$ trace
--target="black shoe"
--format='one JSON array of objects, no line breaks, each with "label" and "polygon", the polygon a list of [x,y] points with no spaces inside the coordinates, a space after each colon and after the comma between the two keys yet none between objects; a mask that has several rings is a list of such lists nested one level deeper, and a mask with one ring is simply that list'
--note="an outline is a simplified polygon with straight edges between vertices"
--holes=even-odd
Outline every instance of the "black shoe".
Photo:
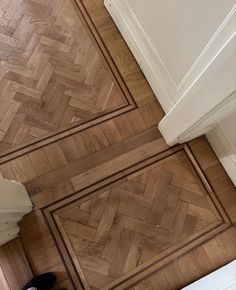
[{"label": "black shoe", "polygon": [[46,274],[42,274],[35,277],[26,284],[22,289],[22,290],[26,290],[32,287],[34,287],[38,289],[39,290],[49,290],[55,286],[57,279],[55,274],[53,273],[44,273]]}]

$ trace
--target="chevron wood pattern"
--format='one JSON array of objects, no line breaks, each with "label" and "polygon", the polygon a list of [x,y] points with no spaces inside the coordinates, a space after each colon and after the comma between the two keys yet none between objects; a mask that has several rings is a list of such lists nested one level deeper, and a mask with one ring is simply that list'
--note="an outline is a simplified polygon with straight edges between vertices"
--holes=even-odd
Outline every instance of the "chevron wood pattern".
[{"label": "chevron wood pattern", "polygon": [[[5,290],[19,290],[32,275],[54,270],[58,277],[57,289],[65,288],[69,290],[90,289],[177,290],[236,258],[235,222],[236,218],[236,190],[204,137],[191,141],[189,145],[193,154],[181,146],[169,148],[156,128],[164,114],[140,69],[106,10],[101,0],[1,0],[0,5],[0,115],[5,115],[0,120],[0,174],[5,178],[19,181],[25,184],[34,204],[34,212],[25,217],[21,224],[21,247],[19,241],[14,241],[0,249],[0,275],[4,279],[0,286]],[[110,86],[111,91],[105,107],[101,109],[102,98]],[[76,52],[79,58],[74,59]]]},{"label": "chevron wood pattern", "polygon": [[132,100],[127,98],[117,82],[113,72],[109,67],[108,60],[102,56],[99,46],[95,42],[88,29],[77,13],[70,0],[37,1],[25,0],[9,0],[0,2],[0,88],[0,151],[6,150],[13,146],[30,141],[34,142],[38,139],[46,136],[56,130],[68,128],[72,124],[88,123],[93,120],[106,116],[123,108],[130,109]]},{"label": "chevron wood pattern", "polygon": [[212,272],[227,264],[235,259],[236,247],[236,233],[235,228],[232,227],[203,244],[177,259],[162,269],[153,274],[129,289],[136,290],[157,290],[161,289],[165,290],[176,289],[181,289],[186,286]]},{"label": "chevron wood pattern", "polygon": [[[197,238],[203,236],[206,240],[208,232],[223,224],[221,210],[212,201],[204,186],[198,177],[185,152],[180,151],[127,176],[117,185],[112,185],[104,191],[100,190],[97,194],[66,204],[54,213],[54,217],[73,260],[85,288],[90,289],[126,289],[126,285],[133,276],[138,275],[140,271],[145,275],[146,269],[153,264],[158,267],[162,255],[167,255],[170,259],[174,259],[173,251],[180,247],[187,248],[196,242]],[[223,227],[229,227],[226,223]]]}]

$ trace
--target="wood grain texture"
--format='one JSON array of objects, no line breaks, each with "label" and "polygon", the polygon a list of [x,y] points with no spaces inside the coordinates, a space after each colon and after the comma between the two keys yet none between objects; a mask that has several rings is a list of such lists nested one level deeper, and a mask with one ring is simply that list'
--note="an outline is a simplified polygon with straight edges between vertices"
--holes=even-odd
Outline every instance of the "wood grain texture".
[{"label": "wood grain texture", "polygon": [[[66,199],[45,209],[47,219],[59,245],[62,254],[68,261],[68,251],[72,261],[67,265],[68,269],[76,268],[80,278],[74,280],[77,289],[126,289],[185,253],[204,242],[225,229],[229,228],[231,223],[220,204],[215,204],[216,199],[211,192],[207,192],[203,184],[196,173],[201,168],[194,168],[189,159],[194,158],[189,151],[180,150],[147,166],[140,164],[141,170],[137,170],[123,177],[118,184],[112,183],[104,190],[98,186],[99,191],[90,189],[92,193],[83,198],[83,190],[81,189],[73,201]],[[64,247],[60,239],[64,241]],[[90,183],[93,183],[90,177]]]},{"label": "wood grain texture", "polygon": [[[54,272],[56,275],[58,280],[55,289],[66,288],[73,289],[73,285],[64,265],[61,257],[59,253],[49,230],[41,212],[39,211],[35,211],[24,218],[20,225],[21,228],[20,237],[27,255],[28,261],[33,273],[35,275],[47,272]],[[16,288],[11,288],[11,290],[16,289],[20,289],[18,285]],[[24,283],[26,283],[28,279],[24,279]]]},{"label": "wood grain texture", "polygon": [[106,118],[119,114],[135,107],[133,100],[115,67],[109,55],[102,52],[103,44],[97,42],[82,19],[84,17],[81,13],[77,13],[78,7],[73,7],[71,1],[33,1],[1,1],[1,28],[0,43],[1,47],[0,62],[0,87],[1,91],[0,98],[0,149],[4,154],[12,151],[7,151],[10,147],[21,148],[28,144],[36,142],[64,131],[69,128],[79,127],[79,123],[90,127],[91,122],[99,123]]},{"label": "wood grain texture", "polygon": [[[105,288],[112,289],[114,280],[117,289],[152,289],[177,290],[236,258],[235,224],[236,220],[236,190],[204,137],[191,141],[189,145],[191,158],[186,157],[186,153],[180,154],[183,146],[169,148],[156,128],[164,114],[140,69],[112,20],[103,5],[103,0],[64,1],[60,0],[3,0],[0,4],[0,59],[0,102],[5,102],[0,110],[7,118],[1,119],[0,131],[9,130],[4,126],[13,122],[10,134],[22,144],[16,145],[1,143],[0,171],[5,178],[16,180],[25,184],[34,203],[34,212],[25,217],[21,224],[21,240],[25,253],[18,247],[8,244],[0,249],[0,277],[4,277],[4,286],[12,290],[18,290],[18,285],[23,285],[31,275],[54,270],[59,277],[56,289],[65,287],[69,290],[80,289],[82,283],[89,289]],[[105,110],[99,112],[96,103],[109,86],[100,75],[111,80],[115,100],[111,98]],[[184,243],[184,247],[177,248],[171,253],[162,247],[164,239],[171,239],[172,243]],[[72,125],[69,110],[65,119],[61,118],[63,108],[75,107],[80,104]],[[85,91],[91,86],[91,90],[97,92],[100,84],[100,95],[92,100]],[[42,91],[48,92],[44,103],[50,112],[44,113],[44,108],[38,105],[43,97]],[[29,126],[32,126],[30,140],[26,145],[24,137],[28,134]],[[86,104],[74,94],[77,90],[86,98]],[[150,230],[158,241],[154,244],[150,242]],[[25,112],[33,117],[22,123]],[[51,122],[58,124],[46,132],[43,126],[51,127]],[[234,226],[226,230],[230,218]],[[117,286],[117,281],[122,281],[125,275],[126,282]],[[82,83],[77,81],[79,75],[84,78]],[[76,53],[81,55],[77,60],[73,59]],[[63,91],[65,85],[73,89]],[[113,100],[117,110],[112,111]],[[17,120],[10,119],[17,114]],[[12,104],[7,107],[7,99]],[[18,130],[18,125],[24,129]],[[56,95],[49,94],[56,91]]]},{"label": "wood grain texture", "polygon": [[[25,282],[26,281],[32,278],[33,274],[28,262],[20,240],[16,239],[11,241],[5,245],[0,248],[0,289],[3,290],[19,289],[24,286]],[[11,279],[8,278],[11,277]]]},{"label": "wood grain texture", "polygon": [[[234,226],[220,234],[216,237],[185,254],[166,266],[135,285],[129,289],[135,290],[148,289],[152,290],[163,289],[163,290],[180,289],[199,279],[225,265],[235,259],[236,247],[235,238],[236,234]],[[222,248],[222,241],[223,241],[224,245]]]},{"label": "wood grain texture", "polygon": [[236,190],[210,146],[205,137],[201,137],[189,142],[189,146],[209,183],[214,190],[217,197],[224,207],[227,213],[230,217],[233,224],[231,228],[217,235],[204,244],[197,247],[186,254],[178,258],[174,261],[160,270],[151,275],[131,288],[129,289],[136,290],[147,289],[154,290],[158,289],[171,290],[176,290],[184,287],[232,261],[236,258],[236,233],[235,224],[236,220],[235,216],[236,208]]}]

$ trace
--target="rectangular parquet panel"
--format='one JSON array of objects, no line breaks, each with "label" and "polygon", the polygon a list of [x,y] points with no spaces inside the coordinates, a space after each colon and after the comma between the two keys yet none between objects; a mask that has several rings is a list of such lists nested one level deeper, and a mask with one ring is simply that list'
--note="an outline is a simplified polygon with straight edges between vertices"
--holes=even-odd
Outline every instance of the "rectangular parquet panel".
[{"label": "rectangular parquet panel", "polygon": [[[5,0],[0,3],[0,17],[1,23],[0,48],[0,156],[4,156],[26,147],[25,151],[32,149],[29,145],[35,144],[43,140],[44,144],[66,136],[133,109],[136,105],[106,48],[85,10],[71,0],[40,1],[22,0]],[[42,147],[42,142],[37,145]]]},{"label": "rectangular parquet panel", "polygon": [[65,261],[66,266],[75,284],[77,289],[126,289],[180,256],[231,226],[230,220],[203,175],[188,147],[179,146],[174,149],[168,149],[121,171],[112,175],[108,173],[99,180],[96,175],[89,177],[90,183],[87,187],[78,186],[82,180],[81,174],[71,179],[72,184],[77,193],[54,204],[44,209],[44,214],[50,226],[56,242]]},{"label": "rectangular parquet panel", "polygon": [[[164,113],[140,69],[115,25],[108,14],[101,0],[1,0],[0,8],[0,115],[7,110],[6,118],[0,119],[0,136],[15,113],[20,111],[7,136],[14,134],[15,141],[8,145],[1,140],[0,170],[4,178],[16,180],[25,184],[34,204],[34,211],[21,221],[21,239],[30,267],[35,274],[51,271],[56,272],[59,280],[56,288],[77,289],[146,289],[177,290],[223,265],[236,257],[235,229],[222,209],[220,201],[234,224],[236,220],[236,208],[235,189],[204,137],[189,142],[199,167],[188,149],[184,150],[182,145],[170,149],[156,128]],[[4,274],[14,290],[28,279],[25,274],[25,261],[10,259],[13,271],[9,271],[9,261],[3,267]],[[105,76],[112,78],[111,93],[116,99],[106,99],[107,109],[97,111],[95,104],[109,88]],[[78,109],[71,124],[71,108],[78,105]],[[63,106],[67,107],[66,119],[59,121],[63,113]],[[4,250],[11,249],[13,259],[17,249],[7,245]],[[96,98],[86,91],[94,79],[92,91]],[[30,126],[34,127],[37,122],[36,128],[32,128],[31,135],[24,140]],[[11,100],[11,109],[5,104],[6,100]],[[40,106],[43,89],[46,95]],[[70,89],[63,93],[64,87],[69,85]],[[83,77],[84,83],[79,82],[78,77]],[[74,60],[76,52],[81,55]],[[44,82],[49,84],[44,89]]]}]

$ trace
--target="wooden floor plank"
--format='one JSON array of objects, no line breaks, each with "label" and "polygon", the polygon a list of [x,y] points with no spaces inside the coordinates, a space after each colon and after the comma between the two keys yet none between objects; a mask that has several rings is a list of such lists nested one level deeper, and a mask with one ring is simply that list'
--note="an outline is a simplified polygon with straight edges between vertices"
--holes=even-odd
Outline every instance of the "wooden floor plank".
[{"label": "wooden floor plank", "polygon": [[[60,8],[52,10],[50,2],[27,1],[21,6],[21,1],[13,1],[16,10],[11,19],[7,20],[4,27],[9,25],[13,20],[21,18],[14,33],[6,38],[1,33],[0,42],[12,46],[12,50],[2,47],[1,62],[2,77],[0,83],[5,88],[1,92],[0,150],[3,157],[6,152],[12,152],[14,145],[18,149],[54,135],[55,130],[59,132],[77,126],[82,123],[88,126],[94,120],[98,123],[105,118],[116,115],[123,111],[128,111],[137,106],[131,96],[117,70],[109,54],[105,54],[100,50],[105,50],[102,40],[98,43],[99,36],[91,34],[87,24],[82,19],[87,16],[80,13],[78,7],[73,7],[74,0],[66,1],[58,0],[56,4]],[[10,13],[11,9],[2,10],[3,20]],[[25,31],[18,32],[24,27]],[[18,11],[17,7],[22,7]],[[17,47],[21,52],[17,52]]]},{"label": "wooden floor plank", "polygon": [[[68,259],[67,252],[73,259],[73,264],[69,268],[75,267],[80,274],[82,272],[90,289],[122,289],[131,287],[136,283],[171,261],[180,258],[177,265],[180,269],[182,280],[175,285],[186,284],[189,279],[193,280],[201,275],[196,262],[192,263],[192,267],[182,273],[183,265],[189,264],[193,258],[183,254],[206,241],[230,226],[227,218],[221,217],[216,213],[223,211],[219,204],[214,205],[215,209],[210,205],[211,201],[207,197],[211,192],[210,187],[199,186],[200,192],[189,192],[188,197],[182,195],[188,182],[198,184],[202,182],[193,170],[196,164],[187,162],[187,158],[183,159],[183,154],[192,154],[180,148],[177,152],[171,154],[162,159],[144,166],[140,165],[141,170],[136,170],[135,174],[124,175],[118,184],[111,182],[109,186],[96,189],[96,185],[91,187],[91,180],[97,181],[113,175],[111,167],[104,164],[110,171],[100,168],[97,172],[92,169],[92,173],[86,172],[72,180],[73,187],[78,190],[77,199],[75,194],[73,200],[65,199],[45,209],[51,229],[55,234],[58,230],[66,245],[62,246],[59,238],[61,250],[65,255],[64,259]],[[213,238],[205,247],[204,250],[212,265],[219,264],[222,259],[217,241]],[[175,175],[188,176],[179,188],[173,183]],[[103,275],[103,284],[100,280],[100,288],[94,286],[94,277],[91,273],[96,276]],[[92,192],[83,198],[84,181]],[[100,213],[92,227],[89,223],[96,212]],[[79,240],[83,241],[83,246],[78,247]],[[153,193],[145,196],[147,189]],[[107,256],[108,249],[113,258]],[[104,253],[100,250],[101,245],[104,249]],[[142,179],[142,184],[136,181]],[[195,202],[201,197],[201,202]],[[90,206],[84,208],[85,203]],[[110,161],[118,164],[115,160]],[[152,288],[150,281],[143,284],[149,283]],[[81,209],[76,211],[76,207]],[[87,216],[84,220],[85,212]],[[163,223],[164,216],[166,221]],[[101,171],[103,175],[98,174]],[[80,265],[78,269],[76,265]]]},{"label": "wooden floor plank", "polygon": [[24,286],[25,282],[26,281],[32,278],[33,274],[32,273],[31,267],[25,255],[25,253],[20,240],[16,239],[8,243],[0,248],[0,284],[2,290],[6,290],[19,289]]},{"label": "wooden floor plank", "polygon": [[33,275],[53,270],[58,276],[57,288],[82,289],[82,282],[86,289],[126,289],[177,290],[236,258],[236,234],[235,230],[236,212],[235,188],[205,138],[201,137],[189,142],[188,147],[178,146],[170,149],[158,131],[157,126],[164,113],[133,56],[105,8],[102,0],[58,0],[54,1],[30,0],[3,0],[0,6],[2,25],[0,39],[0,172],[3,177],[25,183],[34,205],[34,212],[25,217],[21,223],[21,245],[19,239],[0,248],[0,288],[6,290],[18,290]]}]

